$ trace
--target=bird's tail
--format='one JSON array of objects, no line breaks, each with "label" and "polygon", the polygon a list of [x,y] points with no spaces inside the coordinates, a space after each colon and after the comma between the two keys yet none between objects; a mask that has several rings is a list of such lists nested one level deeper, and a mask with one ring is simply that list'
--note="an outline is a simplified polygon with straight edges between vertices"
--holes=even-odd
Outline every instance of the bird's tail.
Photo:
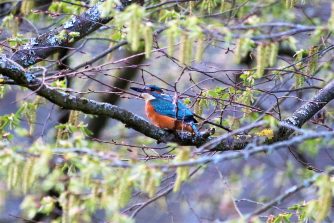
[{"label": "bird's tail", "polygon": [[199,135],[199,131],[195,123],[193,122],[190,123],[190,124],[192,128],[192,129],[196,136],[198,136]]}]

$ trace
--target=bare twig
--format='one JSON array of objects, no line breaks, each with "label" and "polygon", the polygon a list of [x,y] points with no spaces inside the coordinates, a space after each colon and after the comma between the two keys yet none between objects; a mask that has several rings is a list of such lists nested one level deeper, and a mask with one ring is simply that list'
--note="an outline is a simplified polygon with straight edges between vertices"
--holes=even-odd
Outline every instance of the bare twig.
[{"label": "bare twig", "polygon": [[253,217],[265,212],[274,206],[280,203],[287,198],[305,188],[307,188],[311,186],[316,180],[320,175],[318,173],[311,178],[307,180],[305,180],[302,184],[293,186],[285,190],[285,192],[274,199],[268,202],[261,207],[257,209],[253,212],[247,215],[245,218],[246,221],[252,218]]}]

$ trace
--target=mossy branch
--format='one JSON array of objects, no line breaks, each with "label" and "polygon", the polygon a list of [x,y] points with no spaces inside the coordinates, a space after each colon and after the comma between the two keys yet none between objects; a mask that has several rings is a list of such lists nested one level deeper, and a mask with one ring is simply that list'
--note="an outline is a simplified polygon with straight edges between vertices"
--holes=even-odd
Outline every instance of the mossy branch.
[{"label": "mossy branch", "polygon": [[[206,136],[195,138],[189,134],[176,135],[154,126],[141,117],[117,106],[106,103],[97,102],[97,101],[75,96],[68,93],[59,91],[45,84],[41,80],[26,72],[24,68],[4,55],[0,55],[0,73],[15,81],[16,83],[33,91],[37,94],[55,104],[65,109],[77,110],[87,114],[102,115],[115,119],[123,123],[128,127],[137,131],[160,142],[175,142],[181,145],[186,145],[203,146],[205,149],[205,144],[211,145],[210,141],[214,140],[210,137]],[[293,113],[293,115],[285,120],[286,123],[293,126],[300,127],[311,118],[329,102],[334,99],[334,81],[331,81],[328,85],[319,92],[315,97],[303,105]],[[241,150],[252,140],[248,137],[230,138],[222,137],[222,141],[214,138],[215,150]],[[282,126],[277,132],[274,137],[274,141],[284,140],[293,133],[293,129]]]},{"label": "mossy branch", "polygon": [[[80,15],[75,15],[68,21],[58,28],[49,32],[42,34],[35,38],[32,38],[28,44],[24,45],[18,49],[12,57],[12,60],[24,67],[28,67],[44,59],[53,54],[62,48],[66,48],[72,45],[77,41],[85,37],[113,19],[111,16],[103,16],[101,11],[101,7],[97,4],[86,11]],[[137,3],[141,4],[144,2],[141,0],[136,0],[132,1],[126,0],[120,0],[121,4],[117,9],[122,10],[127,6],[133,3]],[[69,34],[71,33],[77,33],[74,37]]]}]

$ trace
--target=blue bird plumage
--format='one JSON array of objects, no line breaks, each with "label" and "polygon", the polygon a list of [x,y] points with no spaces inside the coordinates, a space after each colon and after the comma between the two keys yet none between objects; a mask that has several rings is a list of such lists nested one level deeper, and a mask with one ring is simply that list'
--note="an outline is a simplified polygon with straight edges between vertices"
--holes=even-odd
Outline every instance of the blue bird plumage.
[{"label": "blue bird plumage", "polygon": [[157,112],[162,115],[165,115],[170,117],[175,118],[178,120],[183,120],[185,121],[190,120],[188,121],[194,120],[193,115],[189,108],[184,105],[179,99],[176,106],[174,102],[173,104],[173,99],[170,95],[154,93],[152,94],[155,98],[157,98],[150,101],[156,112]]},{"label": "blue bird plumage", "polygon": [[153,106],[155,112],[156,112],[160,115],[166,116],[190,125],[193,131],[196,135],[198,134],[198,130],[195,124],[197,121],[194,117],[192,111],[184,104],[179,100],[178,99],[176,104],[173,97],[167,94],[163,93],[162,89],[154,85],[148,85],[143,89],[131,87],[133,88],[130,88],[139,92],[147,93],[154,97],[148,101],[152,107]]}]

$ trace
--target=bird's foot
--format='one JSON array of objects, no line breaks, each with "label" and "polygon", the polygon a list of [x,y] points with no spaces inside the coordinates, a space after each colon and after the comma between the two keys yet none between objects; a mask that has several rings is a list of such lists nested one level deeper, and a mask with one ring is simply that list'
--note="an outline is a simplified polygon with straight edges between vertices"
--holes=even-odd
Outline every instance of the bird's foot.
[{"label": "bird's foot", "polygon": [[199,130],[198,132],[193,134],[195,138],[199,138],[206,139],[215,133],[215,128],[211,128],[209,129],[205,129],[205,130],[200,132]]},{"label": "bird's foot", "polygon": [[181,140],[190,140],[188,139],[192,137],[192,136],[190,132],[182,131],[178,131],[180,132],[176,132],[178,136]]}]

